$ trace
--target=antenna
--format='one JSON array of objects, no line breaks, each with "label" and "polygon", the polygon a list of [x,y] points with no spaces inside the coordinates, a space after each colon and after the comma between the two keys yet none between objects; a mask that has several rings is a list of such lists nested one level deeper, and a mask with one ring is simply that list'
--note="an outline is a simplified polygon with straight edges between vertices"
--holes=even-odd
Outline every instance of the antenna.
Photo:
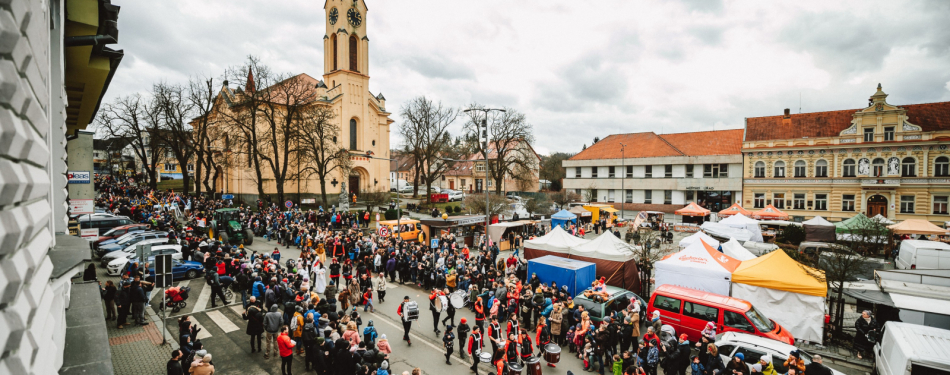
[{"label": "antenna", "polygon": [[800,91],[800,101],[799,112],[801,115],[802,111],[802,95]]}]

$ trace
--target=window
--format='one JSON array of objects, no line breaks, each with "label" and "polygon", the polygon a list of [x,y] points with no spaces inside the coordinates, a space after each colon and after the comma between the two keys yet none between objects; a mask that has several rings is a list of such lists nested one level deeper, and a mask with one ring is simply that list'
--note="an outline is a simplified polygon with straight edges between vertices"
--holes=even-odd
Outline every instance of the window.
[{"label": "window", "polygon": [[934,196],[933,201],[933,214],[948,214],[948,200],[950,197],[946,196]]},{"label": "window", "polygon": [[884,130],[884,141],[893,141],[894,139],[895,128],[893,127],[885,127]]},{"label": "window", "polygon": [[828,177],[828,162],[825,160],[819,160],[816,162],[815,171],[815,177]]},{"label": "window", "polygon": [[194,171],[195,168],[194,164],[188,164],[187,166],[187,170],[190,171]]},{"label": "window", "polygon": [[652,202],[652,190],[645,190],[644,193],[644,203],[647,204],[651,204]]},{"label": "window", "polygon": [[665,165],[664,177],[667,178],[672,178],[672,165]]},{"label": "window", "polygon": [[172,172],[177,170],[177,164],[171,163],[165,163],[164,166],[164,171]]},{"label": "window", "polygon": [[912,157],[907,157],[902,160],[901,165],[901,177],[916,177],[916,160]]},{"label": "window", "polygon": [[692,190],[688,190],[685,195],[687,203],[688,202],[693,201],[694,197],[694,193]]},{"label": "window", "polygon": [[827,194],[815,194],[815,210],[820,210],[822,211],[827,210]]},{"label": "window", "polygon": [[904,195],[900,197],[900,213],[914,213],[914,195]]},{"label": "window", "polygon": [[842,195],[842,211],[855,211],[855,195]]},{"label": "window", "polygon": [[793,209],[804,209],[805,207],[805,194],[801,193],[796,193],[793,197]]},{"label": "window", "polygon": [[683,307],[683,315],[708,322],[709,321],[718,322],[718,315],[719,311],[718,308],[708,306],[687,301]]},{"label": "window", "polygon": [[615,167],[613,166],[609,166],[608,169],[608,177],[611,178],[615,177]]},{"label": "window", "polygon": [[776,161],[774,165],[773,177],[779,178],[780,177],[785,177],[785,163],[782,161]]},{"label": "window", "polygon": [[704,177],[711,178],[724,178],[728,177],[728,164],[704,164]]},{"label": "window", "polygon": [[689,178],[693,178],[693,172],[694,166],[692,165],[686,165],[686,177]]},{"label": "window", "polygon": [[728,176],[728,164],[720,164],[719,171],[719,178],[727,178]]},{"label": "window", "polygon": [[872,128],[865,128],[864,131],[864,142],[873,142],[874,140],[874,129]]},{"label": "window", "polygon": [[608,190],[608,194],[607,201],[611,203],[615,202],[615,191],[613,190]]},{"label": "window", "polygon": [[333,52],[332,63],[333,70],[337,70],[338,52],[337,38],[335,33],[331,35],[331,39]]},{"label": "window", "polygon": [[350,146],[350,150],[358,150],[357,145],[357,123],[356,119],[351,119],[350,122],[349,128]]},{"label": "window", "polygon": [[950,162],[950,158],[942,156],[935,159],[935,163],[934,176],[940,176],[944,177],[946,176],[950,176]]},{"label": "window", "polygon": [[[744,355],[742,356],[750,362],[745,362],[747,363],[754,364],[759,363],[760,358],[766,354],[765,352],[744,347],[740,346],[735,352],[734,356],[740,353]],[[776,360],[773,360],[773,364],[785,363],[780,359]],[[787,369],[786,371],[782,373],[787,373]],[[772,368],[777,367],[776,365]]]},{"label": "window", "polygon": [[626,170],[625,175],[626,173],[626,178],[632,178],[633,176],[633,166],[626,166]]},{"label": "window", "polygon": [[765,193],[755,193],[753,202],[754,208],[764,208],[765,206]]},{"label": "window", "polygon": [[658,309],[670,312],[680,313],[681,301],[678,299],[660,295],[657,295],[654,300],[654,307]]},{"label": "window", "polygon": [[475,169],[478,172],[484,172],[485,170],[485,164],[483,163],[478,163],[480,164],[476,164]]},{"label": "window", "polygon": [[591,196],[591,200],[592,202],[596,202],[598,201],[597,198],[598,190],[596,189],[590,189]]},{"label": "window", "polygon": [[773,193],[773,206],[776,208],[780,209],[784,209],[785,207],[785,194],[783,193]]},{"label": "window", "polygon": [[357,72],[359,71],[358,66],[358,40],[355,35],[351,35],[349,39],[349,70]]},{"label": "window", "polygon": [[752,324],[748,322],[744,315],[732,311],[726,310],[724,313],[724,324],[731,328],[740,330],[751,333],[755,332],[754,328]]},{"label": "window", "polygon": [[645,177],[647,178],[651,178],[652,176],[652,167],[651,165],[647,165],[646,167],[645,165]]},{"label": "window", "polygon": [[855,160],[851,159],[846,159],[843,164],[843,177],[855,177],[856,164]]},{"label": "window", "polygon": [[575,169],[575,173],[574,177],[577,178],[581,178],[581,167],[576,167]]},{"label": "window", "polygon": [[628,188],[625,192],[624,204],[625,203],[632,203],[632,198],[633,190],[629,189]]},{"label": "window", "polygon": [[666,205],[672,204],[672,190],[665,190],[664,193],[664,204],[668,204]]},{"label": "window", "polygon": [[880,177],[884,175],[885,163],[884,159],[880,158],[876,158],[872,163],[872,176],[876,177]]},{"label": "window", "polygon": [[755,163],[754,168],[754,177],[757,178],[764,178],[765,176],[765,164],[763,161],[759,161]]},{"label": "window", "polygon": [[488,187],[492,187],[493,185],[493,181],[492,179],[488,179],[487,181],[487,185]]},{"label": "window", "polygon": [[165,158],[168,159],[175,159],[175,155],[174,151],[170,150],[167,150],[165,153]]},{"label": "window", "polygon": [[794,162],[794,177],[799,178],[806,177],[806,162],[801,160]]},{"label": "window", "polygon": [[593,178],[597,178],[598,176],[598,171],[599,167],[592,167],[591,170],[591,177]]}]

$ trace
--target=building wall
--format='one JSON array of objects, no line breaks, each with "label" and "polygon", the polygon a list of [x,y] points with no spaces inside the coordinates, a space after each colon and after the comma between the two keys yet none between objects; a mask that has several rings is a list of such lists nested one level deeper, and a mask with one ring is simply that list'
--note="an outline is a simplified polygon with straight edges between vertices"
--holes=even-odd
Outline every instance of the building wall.
[{"label": "building wall", "polygon": [[[64,313],[69,299],[63,289],[54,289],[50,279],[53,267],[47,252],[53,244],[53,231],[65,228],[65,151],[62,52],[59,45],[62,35],[63,15],[58,1],[10,0],[0,10],[0,88],[0,133],[0,261],[0,343],[4,343],[0,362],[0,374],[56,374],[63,361]],[[51,18],[50,8],[56,10]]]},{"label": "building wall", "polygon": [[[91,177],[94,172],[93,161],[93,138],[94,132],[86,131],[78,131],[75,137],[67,141],[67,151],[69,155],[67,162],[68,171],[77,171],[90,172]],[[95,199],[95,194],[94,185],[92,181],[87,184],[67,184],[68,196],[73,199]]]}]

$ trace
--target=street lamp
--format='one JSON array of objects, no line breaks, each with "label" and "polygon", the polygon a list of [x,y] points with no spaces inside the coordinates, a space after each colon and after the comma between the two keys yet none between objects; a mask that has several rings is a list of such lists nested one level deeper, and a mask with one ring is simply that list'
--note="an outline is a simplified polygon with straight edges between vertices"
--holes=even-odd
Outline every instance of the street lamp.
[{"label": "street lamp", "polygon": [[626,195],[624,187],[624,181],[626,173],[624,159],[625,144],[620,142],[622,158],[621,159],[622,166],[621,173],[621,218],[624,219],[624,213],[625,195]]},{"label": "street lamp", "polygon": [[[399,191],[398,186],[398,179],[397,181],[397,205],[396,209],[397,213],[397,223],[396,230],[399,230],[400,226],[402,213],[401,210],[401,203]],[[365,157],[372,159],[391,161],[393,161],[396,159],[382,158],[373,156],[374,152],[370,150],[365,152]],[[402,238],[401,233],[399,235],[400,240]]]},{"label": "street lamp", "polygon": [[[489,197],[489,192],[487,187],[489,167],[488,166],[488,148],[490,144],[490,136],[487,121],[490,112],[495,111],[505,113],[506,109],[496,108],[470,108],[463,111],[467,113],[476,111],[480,111],[484,113],[484,118],[479,127],[477,119],[473,115],[473,121],[476,126],[476,136],[478,136],[480,140],[484,138],[483,148],[483,153],[485,165],[485,177],[483,185],[486,198],[486,206],[485,210],[486,216],[485,230],[486,244],[486,253],[489,249],[487,244],[489,240],[488,235],[488,228],[490,224]],[[451,159],[442,159],[446,161]]]}]

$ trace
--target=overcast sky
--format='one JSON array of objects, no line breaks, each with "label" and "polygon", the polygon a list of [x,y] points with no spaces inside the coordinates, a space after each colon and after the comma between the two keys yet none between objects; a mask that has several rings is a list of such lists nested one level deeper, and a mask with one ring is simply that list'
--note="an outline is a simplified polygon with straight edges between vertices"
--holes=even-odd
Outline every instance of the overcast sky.
[{"label": "overcast sky", "polygon": [[[370,91],[384,95],[398,127],[400,106],[409,98],[424,95],[456,107],[474,102],[517,109],[534,125],[538,153],[579,151],[584,143],[610,134],[649,131],[664,133],[741,128],[746,117],[777,115],[789,108],[810,112],[863,107],[880,81],[892,104],[950,101],[950,1],[721,1],[709,0],[653,1],[368,0],[369,13],[365,16],[370,42]],[[121,7],[119,48],[126,54],[104,100],[147,90],[156,81],[183,82],[193,75],[220,77],[225,68],[241,64],[247,55],[256,55],[276,71],[321,75],[325,24],[323,0],[166,0],[162,1],[112,0]]]}]

